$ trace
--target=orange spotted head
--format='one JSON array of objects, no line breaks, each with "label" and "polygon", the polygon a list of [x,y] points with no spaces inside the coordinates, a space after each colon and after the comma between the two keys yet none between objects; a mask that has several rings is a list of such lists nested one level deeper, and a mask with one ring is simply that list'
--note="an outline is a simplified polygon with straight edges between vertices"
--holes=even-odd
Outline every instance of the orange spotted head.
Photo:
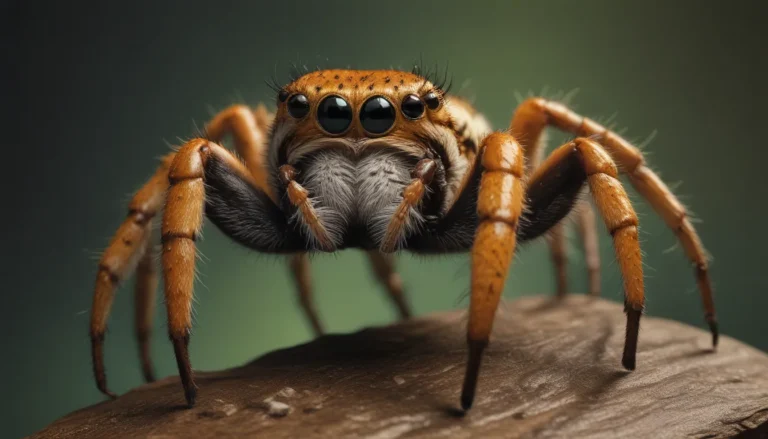
[{"label": "orange spotted head", "polygon": [[417,145],[419,138],[430,137],[428,131],[438,125],[452,128],[452,119],[446,108],[445,92],[423,76],[413,73],[391,70],[321,70],[308,73],[279,89],[276,115],[272,133],[271,151],[284,157],[285,162],[294,162],[307,153],[320,147],[340,145],[359,150],[372,145],[398,147],[415,154],[424,150]]},{"label": "orange spotted head", "polygon": [[427,118],[433,118],[443,104],[443,92],[423,76],[412,73],[389,70],[321,70],[304,75],[282,88],[278,94],[278,119],[292,118],[305,131],[312,131],[329,136],[366,137],[378,137],[399,129],[407,129],[408,124]]}]

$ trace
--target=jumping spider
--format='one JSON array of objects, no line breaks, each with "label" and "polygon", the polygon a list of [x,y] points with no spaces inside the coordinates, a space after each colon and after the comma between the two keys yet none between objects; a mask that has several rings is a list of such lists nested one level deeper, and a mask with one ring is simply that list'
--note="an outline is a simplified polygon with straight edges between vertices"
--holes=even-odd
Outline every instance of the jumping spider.
[{"label": "jumping spider", "polygon": [[[148,347],[153,299],[156,282],[150,234],[153,217],[162,210],[162,260],[169,331],[188,405],[194,405],[196,393],[188,352],[196,253],[195,242],[205,216],[234,241],[261,252],[289,254],[304,310],[318,334],[322,331],[311,302],[306,252],[359,248],[367,251],[378,278],[385,284],[402,317],[410,315],[390,254],[401,249],[423,254],[471,251],[471,297],[467,330],[468,360],[461,399],[464,410],[472,406],[482,356],[517,244],[551,233],[551,246],[559,278],[558,294],[565,294],[562,221],[572,210],[582,218],[593,295],[599,291],[594,215],[589,204],[578,200],[586,185],[613,240],[623,280],[627,323],[622,365],[634,370],[640,316],[644,306],[644,288],[637,216],[618,177],[620,170],[676,234],[693,265],[714,343],[718,338],[706,253],[682,205],[653,171],[646,167],[640,151],[617,134],[553,101],[530,97],[516,109],[508,131],[493,131],[484,117],[463,99],[451,96],[421,74],[398,71],[321,70],[305,74],[278,90],[276,114],[271,114],[263,107],[232,106],[219,114],[206,126],[205,137],[191,140],[165,158],[154,176],[141,188],[130,203],[129,214],[101,259],[96,281],[90,329],[94,375],[99,390],[108,395],[103,359],[103,342],[108,314],[117,284],[137,266],[137,329],[145,379],[153,379]],[[542,159],[542,133],[550,125],[577,136]],[[233,136],[239,158],[218,144],[227,133]]]}]

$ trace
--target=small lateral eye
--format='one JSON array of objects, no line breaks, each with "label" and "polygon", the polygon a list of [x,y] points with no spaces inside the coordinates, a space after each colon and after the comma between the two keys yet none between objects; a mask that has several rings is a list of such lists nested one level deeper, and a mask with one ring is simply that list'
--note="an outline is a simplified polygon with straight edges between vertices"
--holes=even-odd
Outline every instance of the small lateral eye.
[{"label": "small lateral eye", "polygon": [[374,134],[382,134],[388,131],[394,123],[396,118],[396,110],[388,100],[381,96],[374,96],[365,101],[360,112],[360,121],[365,131]]},{"label": "small lateral eye", "polygon": [[287,99],[289,95],[289,94],[286,90],[282,90],[282,88],[278,93],[278,98],[279,102],[285,102]]},{"label": "small lateral eye", "polygon": [[431,91],[425,95],[423,99],[427,106],[428,107],[433,110],[437,109],[440,105],[440,99],[437,93],[433,91]]},{"label": "small lateral eye", "polygon": [[302,94],[295,94],[288,99],[287,106],[289,114],[293,117],[297,119],[303,118],[305,116],[309,113],[310,107],[309,102],[306,96]]},{"label": "small lateral eye", "polygon": [[412,119],[416,119],[422,116],[425,110],[424,102],[417,96],[413,94],[405,96],[401,105],[401,109],[403,113],[407,118]]}]

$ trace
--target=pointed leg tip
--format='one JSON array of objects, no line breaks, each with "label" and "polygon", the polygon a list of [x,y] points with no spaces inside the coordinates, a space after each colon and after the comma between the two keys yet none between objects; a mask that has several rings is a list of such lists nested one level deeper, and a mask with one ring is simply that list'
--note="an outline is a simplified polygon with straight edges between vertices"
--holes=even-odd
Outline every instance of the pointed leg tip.
[{"label": "pointed leg tip", "polygon": [[113,400],[118,398],[117,394],[111,391],[105,386],[99,386],[99,390],[100,392],[108,397]]},{"label": "pointed leg tip", "polygon": [[196,393],[197,393],[195,389],[190,389],[186,391],[185,392],[185,396],[187,403],[188,408],[192,408],[195,406],[196,400]]},{"label": "pointed leg tip", "polygon": [[473,404],[474,395],[469,395],[463,394],[461,397],[461,404],[462,410],[466,411],[465,412],[470,410]]},{"label": "pointed leg tip", "polygon": [[636,359],[634,356],[630,357],[626,356],[622,359],[622,364],[625,369],[629,371],[634,371],[636,367]]},{"label": "pointed leg tip", "polygon": [[719,326],[717,321],[713,319],[707,321],[711,333],[712,335],[712,344],[714,350],[717,346],[719,341]]}]

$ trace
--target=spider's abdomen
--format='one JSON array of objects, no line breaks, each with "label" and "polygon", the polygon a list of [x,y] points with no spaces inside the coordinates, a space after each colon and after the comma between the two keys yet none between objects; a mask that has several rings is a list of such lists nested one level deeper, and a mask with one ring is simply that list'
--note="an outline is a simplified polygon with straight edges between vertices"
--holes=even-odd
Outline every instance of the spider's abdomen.
[{"label": "spider's abdomen", "polygon": [[[383,148],[377,148],[357,154],[350,154],[347,150],[331,148],[317,151],[299,162],[296,167],[299,172],[296,179],[309,193],[310,199],[319,219],[337,248],[350,247],[373,248],[378,247],[402,199],[403,190],[411,181],[410,173],[417,161],[399,151]],[[422,220],[420,213],[412,209],[406,220],[406,235],[413,232]],[[300,215],[294,215],[290,221],[300,223],[304,220]],[[306,235],[312,233],[305,227],[300,227]],[[312,237],[306,236],[311,243]]]}]

